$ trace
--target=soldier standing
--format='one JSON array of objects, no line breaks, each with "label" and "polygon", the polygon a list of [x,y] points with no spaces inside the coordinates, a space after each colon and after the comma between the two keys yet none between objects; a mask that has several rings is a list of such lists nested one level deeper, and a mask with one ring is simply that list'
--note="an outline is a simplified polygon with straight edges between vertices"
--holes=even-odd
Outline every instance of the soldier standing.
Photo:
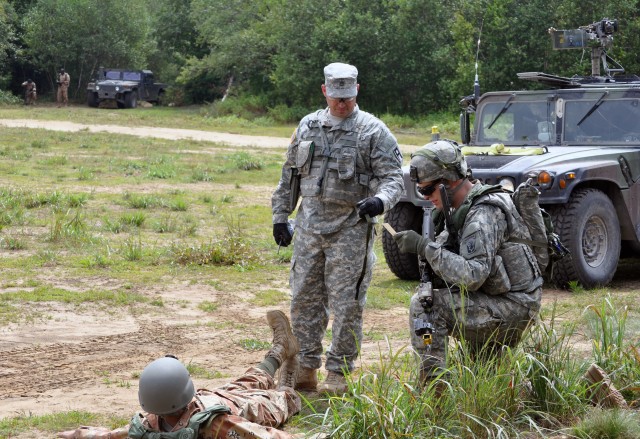
[{"label": "soldier standing", "polygon": [[[293,134],[282,170],[281,178],[272,197],[273,235],[277,245],[288,246],[294,239],[294,249],[291,262],[290,283],[292,291],[291,315],[294,334],[300,342],[300,374],[296,389],[329,393],[343,393],[347,388],[345,374],[353,370],[361,341],[363,310],[375,260],[373,251],[374,217],[395,206],[403,190],[402,157],[396,140],[384,123],[372,115],[359,109],[356,103],[359,88],[356,66],[333,62],[324,68],[325,83],[321,87],[328,106],[304,117]],[[323,341],[331,312],[333,314],[332,341],[326,353],[327,378],[318,388],[317,371],[322,363]],[[298,193],[302,199],[296,216],[295,239],[287,218],[297,207]]]},{"label": "soldier standing", "polygon": [[25,90],[25,96],[24,101],[25,105],[31,105],[35,104],[37,97],[36,84],[30,78],[23,82],[22,86]]},{"label": "soldier standing", "polygon": [[[251,368],[239,379],[213,391],[202,389],[195,391],[194,385],[185,366],[173,356],[162,357],[148,364],[140,375],[138,396],[141,407],[148,413],[135,415],[127,426],[113,430],[97,427],[81,427],[75,430],[58,433],[58,437],[66,439],[118,439],[131,438],[136,439],[160,437],[199,439],[228,438],[247,438],[286,439],[296,437],[288,433],[276,429],[301,409],[300,397],[293,389],[298,370],[297,352],[298,345],[291,331],[289,320],[282,311],[269,311],[266,317],[273,331],[273,346],[259,366]],[[274,375],[280,367],[278,389],[274,386]]]},{"label": "soldier standing", "polygon": [[[434,219],[436,236],[433,242],[411,230],[398,233],[393,237],[401,252],[417,253],[424,258],[433,270],[450,288],[434,289],[431,307],[424,307],[418,294],[412,297],[410,307],[410,324],[412,344],[421,357],[421,380],[427,381],[437,377],[446,367],[447,335],[463,336],[475,353],[483,351],[498,354],[501,346],[514,346],[520,339],[523,331],[537,316],[541,305],[542,283],[541,271],[530,246],[520,242],[531,239],[529,231],[508,194],[499,186],[488,186],[468,179],[466,162],[456,142],[442,140],[429,143],[411,155],[410,172],[419,192],[435,205],[436,213]],[[444,212],[449,207],[439,189],[442,184],[453,211],[451,215],[452,224],[445,227]],[[424,328],[432,328],[431,343],[426,343],[415,332],[417,324]]]},{"label": "soldier standing", "polygon": [[58,87],[57,94],[57,103],[60,108],[64,103],[64,107],[68,105],[68,90],[70,83],[70,74],[66,73],[64,68],[61,68],[58,76],[57,83]]}]

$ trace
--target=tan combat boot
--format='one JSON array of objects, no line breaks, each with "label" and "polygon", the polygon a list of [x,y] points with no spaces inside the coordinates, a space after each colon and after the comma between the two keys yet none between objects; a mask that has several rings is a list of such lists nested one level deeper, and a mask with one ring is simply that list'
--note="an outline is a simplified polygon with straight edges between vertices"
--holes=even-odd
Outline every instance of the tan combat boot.
[{"label": "tan combat boot", "polygon": [[627,409],[628,405],[622,394],[615,388],[607,374],[598,366],[596,364],[592,364],[584,375],[584,377],[591,385],[588,391],[593,404],[605,408],[614,408]]},{"label": "tan combat boot", "polygon": [[345,376],[340,373],[329,371],[327,376],[323,383],[319,386],[318,390],[321,394],[334,395],[342,395],[347,392],[348,387]]},{"label": "tan combat boot", "polygon": [[278,310],[267,311],[267,321],[273,332],[272,349],[267,353],[266,357],[270,357],[275,358],[279,363],[282,368],[286,361],[297,356],[299,349],[298,342],[292,332],[289,320],[283,312]]},{"label": "tan combat boot", "polygon": [[299,370],[297,382],[294,388],[297,390],[309,392],[316,392],[318,384],[317,375],[317,369],[302,367]]}]

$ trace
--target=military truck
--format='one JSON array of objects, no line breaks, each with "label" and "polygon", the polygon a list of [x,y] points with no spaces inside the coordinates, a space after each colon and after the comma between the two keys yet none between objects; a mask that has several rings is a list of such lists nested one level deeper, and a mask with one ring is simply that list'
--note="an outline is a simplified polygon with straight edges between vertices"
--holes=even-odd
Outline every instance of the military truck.
[{"label": "military truck", "polygon": [[[606,285],[613,279],[621,255],[640,252],[640,79],[636,76],[623,76],[624,69],[608,56],[606,52],[618,27],[616,20],[605,19],[574,30],[551,30],[554,49],[592,48],[592,76],[568,78],[537,72],[518,73],[520,78],[545,84],[550,87],[546,90],[490,92],[480,95],[477,76],[473,94],[462,99],[461,128],[462,149],[474,177],[487,184],[500,184],[510,190],[532,177],[541,193],[539,203],[551,215],[555,230],[572,255],[555,262],[549,276],[558,287],[568,287],[573,280],[586,288]],[[422,230],[423,208],[430,206],[417,192],[406,167],[404,171],[405,192],[400,202],[386,214],[386,220],[397,230]],[[418,261],[415,255],[399,253],[395,243],[388,233],[383,232],[383,249],[390,269],[399,277],[405,279],[419,279]],[[475,114],[473,128],[470,122],[470,114]],[[600,62],[605,69],[600,75]]]},{"label": "military truck", "polygon": [[100,68],[97,73],[95,80],[89,83],[87,87],[87,104],[91,107],[98,107],[101,102],[106,101],[115,101],[118,108],[136,108],[138,101],[145,101],[156,104],[160,104],[164,93],[167,87],[166,84],[154,82],[154,76],[151,70],[132,70],[120,69]]}]

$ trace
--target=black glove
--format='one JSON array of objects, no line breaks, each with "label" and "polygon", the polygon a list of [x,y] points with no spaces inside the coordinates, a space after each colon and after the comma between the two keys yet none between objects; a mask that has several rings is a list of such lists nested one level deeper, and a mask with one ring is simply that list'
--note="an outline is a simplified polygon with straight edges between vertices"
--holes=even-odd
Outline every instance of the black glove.
[{"label": "black glove", "polygon": [[383,213],[385,208],[381,199],[377,197],[369,197],[359,201],[356,205],[360,218],[364,218],[366,214],[367,215],[372,218]]},{"label": "black glove", "polygon": [[288,223],[277,223],[273,225],[273,236],[277,245],[281,246],[286,247],[292,242],[293,234]]},{"label": "black glove", "polygon": [[430,240],[423,237],[413,230],[397,232],[393,237],[393,238],[397,245],[400,252],[403,253],[414,253],[419,255],[424,256],[424,251],[426,246]]}]

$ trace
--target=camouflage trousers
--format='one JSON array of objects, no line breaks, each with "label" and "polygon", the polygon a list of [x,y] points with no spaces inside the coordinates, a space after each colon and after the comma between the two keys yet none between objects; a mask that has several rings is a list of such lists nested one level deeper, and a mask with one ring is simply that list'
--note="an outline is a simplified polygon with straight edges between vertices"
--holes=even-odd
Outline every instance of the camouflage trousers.
[{"label": "camouflage trousers", "polygon": [[[463,294],[445,289],[436,289],[433,293],[433,307],[426,313],[418,299],[418,292],[413,296],[410,303],[410,332],[412,345],[420,356],[422,377],[428,379],[434,378],[446,368],[448,336],[464,339],[473,354],[481,354],[499,355],[502,346],[513,347],[519,342],[523,332],[532,321],[535,314],[526,306],[509,299],[509,293],[500,295],[489,295],[477,292]],[[432,341],[430,345],[425,345],[423,338],[415,334],[415,318],[430,323],[433,327]],[[530,294],[539,294],[539,289]]]},{"label": "camouflage trousers", "polygon": [[[240,378],[221,387],[215,389],[212,393],[219,397],[223,403],[229,407],[234,415],[240,416],[248,420],[262,425],[275,427],[283,424],[292,416],[301,410],[301,402],[299,396],[293,389],[285,387],[280,390],[276,390],[273,378],[263,370],[252,367]],[[200,391],[204,394],[207,391]]]},{"label": "camouflage trousers", "polygon": [[[375,229],[371,229],[372,236],[367,244],[368,223],[361,221],[354,226],[329,234],[313,234],[297,228],[294,237],[294,252],[291,265],[290,283],[292,291],[291,316],[293,332],[300,344],[300,367],[317,369],[321,367],[323,349],[322,342],[329,320],[330,314],[333,314],[332,341],[326,352],[326,370],[338,372],[344,369],[353,370],[362,338],[363,311],[366,300],[366,292],[371,280],[372,272],[376,257],[373,252],[373,236]],[[366,268],[358,290],[356,291],[365,263],[366,254]]]}]

